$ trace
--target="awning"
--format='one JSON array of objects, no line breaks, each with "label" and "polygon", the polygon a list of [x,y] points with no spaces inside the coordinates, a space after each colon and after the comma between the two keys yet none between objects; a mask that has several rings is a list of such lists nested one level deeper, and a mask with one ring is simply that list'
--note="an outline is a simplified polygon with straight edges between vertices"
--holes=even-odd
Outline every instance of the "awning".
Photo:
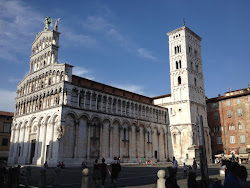
[{"label": "awning", "polygon": [[239,157],[242,158],[249,158],[249,154],[239,154]]}]

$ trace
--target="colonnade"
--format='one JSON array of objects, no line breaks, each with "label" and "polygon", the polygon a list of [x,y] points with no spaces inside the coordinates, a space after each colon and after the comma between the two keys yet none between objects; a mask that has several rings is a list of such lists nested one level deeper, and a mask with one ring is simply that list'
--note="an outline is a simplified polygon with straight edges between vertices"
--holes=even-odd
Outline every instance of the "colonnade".
[{"label": "colonnade", "polygon": [[64,97],[65,102],[64,103],[72,106],[84,109],[99,111],[128,117],[141,119],[156,122],[163,123],[167,123],[168,119],[167,114],[167,109],[144,103],[138,102],[123,98],[112,95],[109,95],[86,89],[82,90],[73,89],[72,91],[67,91],[67,96]]},{"label": "colonnade", "polygon": [[57,71],[53,70],[55,71],[49,71],[42,74],[33,78],[31,78],[24,83],[20,86],[18,87],[17,92],[17,98],[22,97],[26,95],[32,94],[32,93],[43,89],[54,84],[64,81],[66,74],[65,76],[64,71]]},{"label": "colonnade", "polygon": [[27,114],[48,108],[57,106],[61,104],[62,104],[63,99],[61,98],[63,97],[62,90],[61,88],[58,89],[49,91],[45,93],[39,95],[35,95],[31,97],[28,97],[17,103],[15,107],[15,115],[23,115]]}]

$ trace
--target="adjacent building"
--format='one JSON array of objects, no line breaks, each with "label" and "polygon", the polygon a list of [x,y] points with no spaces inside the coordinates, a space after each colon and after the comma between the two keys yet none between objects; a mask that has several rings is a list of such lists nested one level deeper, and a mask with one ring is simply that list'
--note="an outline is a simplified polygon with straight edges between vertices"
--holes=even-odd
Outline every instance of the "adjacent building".
[{"label": "adjacent building", "polygon": [[12,119],[15,113],[9,112],[0,111],[0,160],[7,160],[9,151],[10,143],[10,135],[11,129]]},{"label": "adjacent building", "polygon": [[232,91],[227,92],[222,96],[214,97],[216,98],[207,99],[207,103],[208,123],[210,130],[212,149],[212,155],[223,153],[229,155],[233,153],[238,154],[243,158],[247,157],[247,153],[246,149],[250,142],[250,84],[248,87],[243,89]]},{"label": "adjacent building", "polygon": [[180,161],[192,162],[193,157],[198,157],[197,146],[196,116],[202,115],[205,129],[207,153],[210,157],[210,138],[207,123],[205,97],[200,44],[201,38],[185,26],[168,33],[170,54],[171,94],[152,98],[83,78],[72,74],[73,65],[58,63],[59,35],[57,21],[53,31],[48,28],[49,20],[46,18],[44,31],[38,33],[32,45],[32,52],[30,58],[30,72],[18,84],[14,119],[11,131],[11,145],[8,162],[10,164],[43,164],[46,160],[49,165],[54,166],[60,161],[64,161],[67,165],[79,165],[83,161],[92,162],[97,158],[105,158],[108,163],[115,157],[120,157],[122,162],[138,162],[140,158],[146,158],[147,160],[168,161],[174,156]]}]

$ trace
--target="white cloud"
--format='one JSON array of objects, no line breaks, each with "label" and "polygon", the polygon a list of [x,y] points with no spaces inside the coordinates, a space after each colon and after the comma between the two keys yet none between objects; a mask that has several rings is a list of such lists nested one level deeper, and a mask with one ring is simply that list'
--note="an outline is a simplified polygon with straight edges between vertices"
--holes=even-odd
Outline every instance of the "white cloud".
[{"label": "white cloud", "polygon": [[[97,40],[91,36],[82,34],[77,34],[67,28],[62,28],[63,37],[65,38],[64,44],[68,46],[70,45],[71,46],[83,46],[88,48],[92,48],[97,46]],[[65,42],[65,41],[69,41],[69,43],[67,42]]]},{"label": "white cloud", "polygon": [[148,49],[143,48],[139,48],[138,50],[137,48],[138,55],[144,58],[155,61],[159,61],[158,60],[154,55],[153,57],[152,52],[147,50]]},{"label": "white cloud", "polygon": [[16,78],[10,77],[9,79],[8,77],[8,82],[17,84],[18,83],[22,80],[20,78]]},{"label": "white cloud", "polygon": [[97,16],[89,16],[83,24],[82,24],[84,28],[91,29],[91,30],[102,31],[110,29],[108,28],[113,28],[114,26],[113,24],[109,22],[105,19],[103,17]]},{"label": "white cloud", "polygon": [[149,51],[148,50],[144,48],[138,47],[138,45],[126,35],[120,32],[116,25],[112,23],[108,20],[103,17],[97,16],[90,16],[84,21],[83,25],[83,28],[92,30],[93,31],[100,32],[106,35],[108,38],[117,43],[122,47],[131,53],[136,53],[140,57],[153,61],[158,61],[158,58],[153,55],[153,52]]},{"label": "white cloud", "polygon": [[89,70],[83,67],[74,67],[73,70],[73,74],[78,76],[86,78],[92,80],[94,79],[94,76],[91,75],[91,70]]},{"label": "white cloud", "polygon": [[42,16],[27,5],[19,1],[8,1],[0,0],[0,25],[3,27],[0,27],[0,46],[1,50],[0,54],[0,58],[13,62],[19,62],[19,59],[15,56],[22,53],[27,53],[27,49],[29,44],[27,42],[41,26],[42,21]]},{"label": "white cloud", "polygon": [[144,95],[144,88],[142,86],[131,84],[111,84],[112,86],[128,91],[143,95]]},{"label": "white cloud", "polygon": [[15,106],[15,102],[16,92],[0,89],[0,111],[3,111],[14,112]]}]

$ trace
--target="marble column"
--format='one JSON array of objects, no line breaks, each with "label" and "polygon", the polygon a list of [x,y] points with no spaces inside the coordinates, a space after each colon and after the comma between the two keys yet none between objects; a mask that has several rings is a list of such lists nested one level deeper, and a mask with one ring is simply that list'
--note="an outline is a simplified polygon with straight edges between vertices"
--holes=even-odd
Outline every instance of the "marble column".
[{"label": "marble column", "polygon": [[90,159],[90,148],[91,134],[91,124],[89,123],[87,123],[88,129],[88,141],[87,145],[88,143],[87,152],[87,159]]},{"label": "marble column", "polygon": [[44,131],[43,134],[42,148],[41,151],[41,160],[42,164],[47,160],[45,159],[46,157],[45,151],[46,147],[46,139],[47,133],[46,135],[47,131],[47,128],[48,124],[44,124],[46,123],[42,124],[43,130]]},{"label": "marble column", "polygon": [[11,131],[10,145],[9,156],[12,157],[13,157],[13,155],[15,140],[14,141],[15,137],[16,132],[14,128],[12,128]]},{"label": "marble column", "polygon": [[54,129],[56,128],[56,124],[54,121],[51,126],[52,126],[51,131],[50,148],[49,146],[49,159],[53,158],[52,151],[53,151],[54,135],[55,130]]},{"label": "marble column", "polygon": [[73,158],[77,158],[78,156],[78,147],[79,133],[79,121],[77,121],[75,127],[75,139],[74,144],[75,142],[74,147],[74,153]]},{"label": "marble column", "polygon": [[113,143],[112,145],[113,141],[113,128],[111,125],[109,128],[109,133],[110,137],[109,140],[109,144],[110,148],[109,146],[110,151],[109,153],[110,155],[109,156],[112,160],[113,158]]},{"label": "marble column", "polygon": [[40,130],[41,124],[38,124],[37,127],[37,134],[36,139],[35,152],[35,156],[33,157],[38,158],[38,152],[39,142]]}]

